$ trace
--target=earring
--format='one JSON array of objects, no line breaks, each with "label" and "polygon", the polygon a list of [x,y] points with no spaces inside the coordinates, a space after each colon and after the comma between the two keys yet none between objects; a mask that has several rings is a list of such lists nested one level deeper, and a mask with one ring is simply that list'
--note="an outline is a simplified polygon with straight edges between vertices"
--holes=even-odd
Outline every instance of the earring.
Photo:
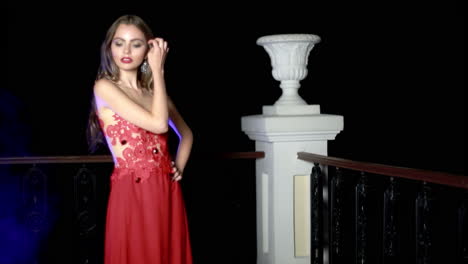
[{"label": "earring", "polygon": [[146,59],[145,60],[141,66],[141,72],[143,73],[147,73],[148,71],[148,63]]}]

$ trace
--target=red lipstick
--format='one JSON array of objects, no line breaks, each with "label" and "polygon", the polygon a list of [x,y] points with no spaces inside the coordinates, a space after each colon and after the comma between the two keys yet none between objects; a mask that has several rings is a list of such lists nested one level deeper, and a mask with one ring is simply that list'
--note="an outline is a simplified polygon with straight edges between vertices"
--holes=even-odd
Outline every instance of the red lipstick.
[{"label": "red lipstick", "polygon": [[124,63],[130,63],[134,61],[129,57],[123,57],[122,59],[121,57],[121,62]]}]

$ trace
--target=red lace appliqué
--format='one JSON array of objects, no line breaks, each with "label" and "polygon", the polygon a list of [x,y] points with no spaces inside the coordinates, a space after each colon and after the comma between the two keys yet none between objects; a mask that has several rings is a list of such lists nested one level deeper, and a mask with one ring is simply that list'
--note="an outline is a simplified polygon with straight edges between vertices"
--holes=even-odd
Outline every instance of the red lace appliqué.
[{"label": "red lace appliqu\u00e9", "polygon": [[166,164],[161,164],[161,159],[163,158],[167,159],[167,134],[155,134],[139,127],[120,117],[118,114],[114,113],[113,117],[116,122],[115,124],[109,125],[104,129],[105,126],[103,121],[99,118],[99,122],[105,135],[111,139],[111,143],[114,147],[117,144],[126,146],[122,152],[122,156],[116,158],[116,168],[122,168],[141,169],[142,172],[146,171],[147,173],[139,173],[142,181],[146,180],[150,175],[149,171],[159,166],[163,166]]}]

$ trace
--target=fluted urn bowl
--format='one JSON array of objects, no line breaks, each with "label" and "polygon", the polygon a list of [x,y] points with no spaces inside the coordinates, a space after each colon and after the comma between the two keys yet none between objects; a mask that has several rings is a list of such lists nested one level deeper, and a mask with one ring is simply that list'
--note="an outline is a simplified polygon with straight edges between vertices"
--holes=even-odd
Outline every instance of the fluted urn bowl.
[{"label": "fluted urn bowl", "polygon": [[321,40],[319,36],[311,34],[280,34],[276,35],[270,35],[261,37],[257,40],[257,44],[264,47],[271,59],[272,73],[274,79],[281,82],[280,87],[282,90],[282,94],[274,105],[304,105],[308,104],[298,95],[298,90],[300,86],[300,81],[304,79],[308,73],[307,67],[308,63],[308,57],[315,44],[317,44]]}]

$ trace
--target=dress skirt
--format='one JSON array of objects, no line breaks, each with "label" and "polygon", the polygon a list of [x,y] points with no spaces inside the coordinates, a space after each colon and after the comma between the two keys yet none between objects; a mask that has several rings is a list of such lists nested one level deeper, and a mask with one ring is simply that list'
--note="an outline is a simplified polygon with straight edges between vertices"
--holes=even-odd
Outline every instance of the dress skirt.
[{"label": "dress skirt", "polygon": [[170,171],[170,166],[148,168],[125,168],[115,167],[111,176],[111,187],[107,210],[105,234],[105,264],[192,264],[192,256],[186,212],[181,187],[179,182],[171,180]]}]

